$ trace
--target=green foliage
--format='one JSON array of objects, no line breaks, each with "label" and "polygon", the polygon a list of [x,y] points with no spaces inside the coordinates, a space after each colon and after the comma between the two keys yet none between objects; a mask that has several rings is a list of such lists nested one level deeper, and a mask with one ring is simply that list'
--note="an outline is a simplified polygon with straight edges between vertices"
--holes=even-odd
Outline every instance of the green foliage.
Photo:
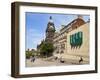
[{"label": "green foliage", "polygon": [[26,51],[26,58],[29,59],[31,55],[32,56],[37,54],[36,53],[35,51]]},{"label": "green foliage", "polygon": [[26,58],[30,58],[31,54],[29,51],[26,51]]},{"label": "green foliage", "polygon": [[48,57],[53,55],[52,54],[52,53],[54,50],[53,44],[51,43],[43,42],[45,43],[42,43],[40,50],[40,55]]}]

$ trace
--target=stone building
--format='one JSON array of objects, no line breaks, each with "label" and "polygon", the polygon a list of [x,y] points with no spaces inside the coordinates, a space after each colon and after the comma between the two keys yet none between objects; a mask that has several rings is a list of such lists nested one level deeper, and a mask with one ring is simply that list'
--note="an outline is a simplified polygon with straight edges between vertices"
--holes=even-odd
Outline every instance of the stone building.
[{"label": "stone building", "polygon": [[65,61],[69,61],[73,63],[77,63],[80,59],[81,58],[83,59],[83,63],[89,63],[89,21],[87,22],[84,21],[82,17],[82,16],[79,15],[78,18],[77,18],[71,22],[67,25],[62,25],[63,27],[59,32],[55,32],[55,33],[54,37],[53,42],[55,49],[54,53],[53,51],[54,56],[57,56],[58,58],[62,57]]},{"label": "stone building", "polygon": [[50,19],[47,25],[46,34],[46,36],[45,41],[51,43],[53,42],[53,38],[55,33],[55,26],[51,16],[50,15]]},{"label": "stone building", "polygon": [[43,42],[46,42],[53,43],[54,48],[53,55],[54,56],[58,57],[59,58],[63,58],[63,59],[66,63],[67,61],[71,63],[79,63],[79,61],[82,57],[83,61],[82,63],[85,64],[89,64],[89,29],[90,23],[89,21],[87,22],[84,21],[82,16],[78,15],[79,16],[67,25],[62,25],[62,27],[57,33],[56,31],[54,23],[51,16],[50,17],[49,22],[47,24],[46,32],[46,36],[45,40],[42,41],[41,44],[38,45],[37,48],[39,52],[40,47]]}]

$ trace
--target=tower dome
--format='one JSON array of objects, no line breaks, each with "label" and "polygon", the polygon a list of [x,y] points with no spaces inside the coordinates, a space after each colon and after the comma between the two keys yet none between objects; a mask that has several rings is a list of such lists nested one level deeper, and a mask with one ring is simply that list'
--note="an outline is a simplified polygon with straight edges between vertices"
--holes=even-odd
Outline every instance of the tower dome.
[{"label": "tower dome", "polygon": [[51,31],[55,31],[55,28],[54,23],[52,19],[52,16],[50,16],[49,21],[47,25],[47,27],[46,32]]}]

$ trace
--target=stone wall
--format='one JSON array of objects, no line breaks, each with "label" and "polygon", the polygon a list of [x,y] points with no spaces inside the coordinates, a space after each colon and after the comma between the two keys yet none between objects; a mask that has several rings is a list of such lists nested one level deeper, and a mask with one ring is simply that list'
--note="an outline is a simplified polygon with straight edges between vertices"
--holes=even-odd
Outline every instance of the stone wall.
[{"label": "stone wall", "polygon": [[[64,58],[67,58],[65,59],[69,58],[70,60],[70,58],[76,60],[74,59],[78,60],[81,56],[84,60],[85,61],[88,63],[89,63],[89,23],[87,23],[83,25],[67,33],[67,37],[66,48],[66,52],[64,54]],[[70,42],[70,35],[72,35],[76,33],[79,33],[77,32],[82,32],[83,33],[82,44],[79,48],[79,46],[71,47]]]}]

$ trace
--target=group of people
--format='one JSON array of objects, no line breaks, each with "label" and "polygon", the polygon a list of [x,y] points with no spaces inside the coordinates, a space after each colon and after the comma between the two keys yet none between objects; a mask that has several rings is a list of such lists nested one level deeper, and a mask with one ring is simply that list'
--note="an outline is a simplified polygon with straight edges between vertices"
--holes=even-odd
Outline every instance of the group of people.
[{"label": "group of people", "polygon": [[[34,55],[33,54],[30,58],[32,63],[33,62],[36,60],[36,59]],[[65,62],[62,57],[59,59],[61,63],[64,63]],[[79,65],[82,61],[83,63],[83,58],[81,57],[80,56],[79,63]],[[58,57],[55,57],[55,60],[58,60]]]},{"label": "group of people", "polygon": [[55,60],[60,60],[61,63],[64,63],[65,62],[61,56],[61,58],[55,57]]},{"label": "group of people", "polygon": [[[64,63],[65,62],[63,58],[62,57],[58,60],[60,60],[61,63]],[[83,63],[83,58],[81,57],[80,56],[79,63],[79,65],[82,61]],[[59,57],[55,57],[55,60],[57,60],[58,58]]]}]

